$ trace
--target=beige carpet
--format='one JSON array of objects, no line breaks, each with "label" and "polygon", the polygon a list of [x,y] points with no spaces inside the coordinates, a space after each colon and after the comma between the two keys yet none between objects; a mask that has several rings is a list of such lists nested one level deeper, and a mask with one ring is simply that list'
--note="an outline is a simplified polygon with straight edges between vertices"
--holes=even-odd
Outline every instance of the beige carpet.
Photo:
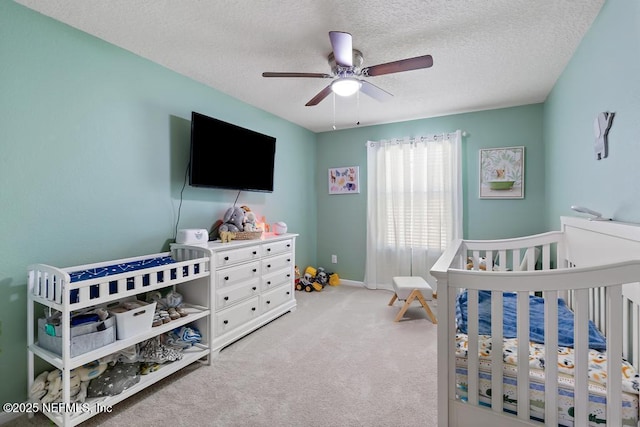
[{"label": "beige carpet", "polygon": [[[274,427],[301,426],[334,427],[364,426],[429,427],[437,425],[437,403],[436,326],[431,323],[418,303],[410,308],[401,322],[392,322],[401,306],[400,301],[390,308],[387,304],[392,295],[390,291],[370,290],[355,286],[342,285],[335,287],[328,286],[321,292],[296,292],[298,308],[222,350],[210,365],[194,364],[114,406],[112,414],[95,416],[80,426],[256,426]],[[51,426],[47,417],[39,415],[30,419],[25,416],[11,422],[7,426]]]}]

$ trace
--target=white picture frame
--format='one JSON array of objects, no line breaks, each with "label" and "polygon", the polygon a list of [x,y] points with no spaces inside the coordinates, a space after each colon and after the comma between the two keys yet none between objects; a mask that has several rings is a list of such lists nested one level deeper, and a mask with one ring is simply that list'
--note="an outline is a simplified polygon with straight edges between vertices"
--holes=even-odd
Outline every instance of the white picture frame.
[{"label": "white picture frame", "polygon": [[328,188],[329,194],[353,194],[360,193],[359,176],[359,166],[346,166],[344,167],[336,167],[328,169]]},{"label": "white picture frame", "polygon": [[479,199],[523,199],[525,186],[525,146],[515,146],[513,147],[504,147],[480,149],[479,154]]}]

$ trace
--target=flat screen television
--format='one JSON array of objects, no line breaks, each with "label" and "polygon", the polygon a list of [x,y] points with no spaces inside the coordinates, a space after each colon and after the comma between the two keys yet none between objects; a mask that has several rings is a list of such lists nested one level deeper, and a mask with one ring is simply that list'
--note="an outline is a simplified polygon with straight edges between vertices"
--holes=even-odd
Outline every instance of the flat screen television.
[{"label": "flat screen television", "polygon": [[276,143],[276,138],[207,116],[196,112],[192,112],[189,181],[190,186],[262,192],[273,192],[273,184]]}]

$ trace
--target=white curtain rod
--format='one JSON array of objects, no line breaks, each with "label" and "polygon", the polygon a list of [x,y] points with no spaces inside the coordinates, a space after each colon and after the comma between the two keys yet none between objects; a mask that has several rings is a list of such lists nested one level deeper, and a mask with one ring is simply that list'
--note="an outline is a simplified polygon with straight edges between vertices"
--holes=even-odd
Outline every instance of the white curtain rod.
[{"label": "white curtain rod", "polygon": [[[448,137],[452,137],[456,135],[457,131],[455,132],[445,133],[429,135],[427,136],[423,136],[419,137],[421,141],[428,140],[435,140],[442,137],[446,135]],[[392,138],[388,139],[384,139],[383,141],[396,142],[402,142],[407,138]],[[461,131],[461,136],[464,137],[468,136],[468,133],[465,131]],[[407,142],[414,142],[416,139],[416,137],[408,137],[409,141]],[[373,141],[369,141],[364,145],[368,145],[368,143]],[[381,142],[380,140],[376,142]]]}]

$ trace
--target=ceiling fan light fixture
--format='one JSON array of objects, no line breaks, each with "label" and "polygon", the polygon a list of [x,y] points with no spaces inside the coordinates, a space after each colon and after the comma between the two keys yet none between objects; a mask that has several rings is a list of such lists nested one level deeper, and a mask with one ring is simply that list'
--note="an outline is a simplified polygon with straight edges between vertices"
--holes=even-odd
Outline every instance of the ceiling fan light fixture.
[{"label": "ceiling fan light fixture", "polygon": [[352,77],[344,77],[336,80],[331,84],[331,88],[334,93],[340,96],[346,97],[355,94],[360,88],[362,83],[359,79]]}]

